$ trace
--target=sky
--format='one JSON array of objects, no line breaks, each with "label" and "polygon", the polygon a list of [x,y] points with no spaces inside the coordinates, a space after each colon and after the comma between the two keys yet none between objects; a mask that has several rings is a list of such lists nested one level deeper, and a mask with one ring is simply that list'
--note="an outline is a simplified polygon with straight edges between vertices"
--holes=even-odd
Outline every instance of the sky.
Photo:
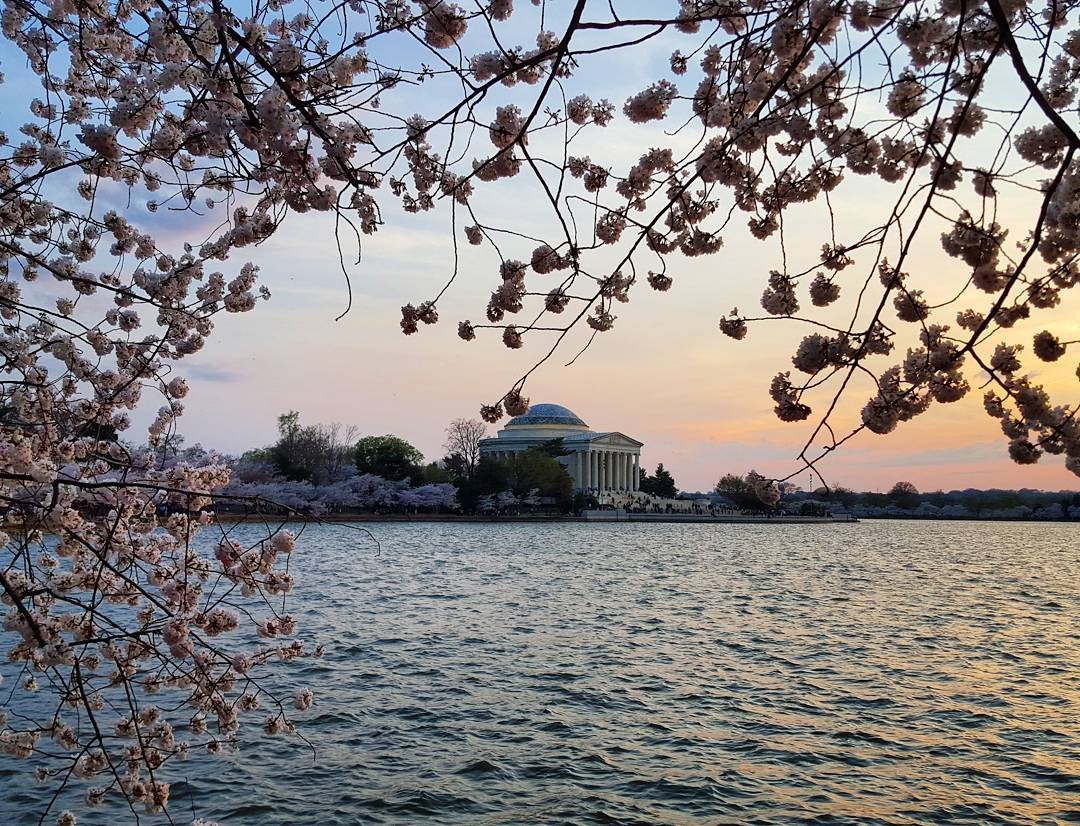
[{"label": "sky", "polygon": [[[221,318],[208,348],[180,366],[192,385],[182,429],[188,440],[235,452],[273,442],[277,414],[295,408],[307,423],[338,421],[357,425],[364,434],[394,433],[410,440],[431,460],[441,457],[445,424],[455,417],[476,417],[480,403],[493,401],[543,353],[542,342],[530,336],[522,350],[508,350],[491,331],[468,343],[456,337],[456,320],[481,317],[492,284],[490,271],[466,271],[440,305],[441,322],[406,338],[398,328],[400,305],[433,294],[446,276],[446,230],[387,226],[369,244],[363,264],[353,269],[354,308],[337,322],[347,299],[328,228],[313,218],[310,232],[301,227],[271,242],[260,254],[261,276],[274,295],[249,315]],[[714,258],[682,266],[669,293],[655,293],[639,285],[630,304],[619,306],[615,329],[596,338],[588,350],[567,367],[577,349],[569,346],[539,369],[525,389],[532,401],[560,403],[572,409],[595,430],[617,430],[643,442],[642,463],[649,468],[662,461],[684,490],[708,490],[723,473],[754,470],[782,477],[799,467],[794,460],[809,433],[806,423],[788,424],[776,420],[767,391],[772,375],[788,366],[792,347],[802,332],[782,323],[752,326],[748,339],[738,343],[720,333],[716,319],[735,300],[748,307],[761,286],[752,240]],[[1035,466],[1020,467],[1009,459],[996,422],[984,413],[979,392],[955,404],[941,405],[883,437],[865,431],[819,466],[828,481],[867,490],[886,489],[901,478],[927,490],[979,487],[1077,488],[1075,477],[1050,456]],[[851,423],[869,391],[864,388],[844,412]]]},{"label": "sky", "polygon": [[[303,422],[355,424],[363,434],[395,433],[416,445],[430,461],[442,458],[445,426],[454,417],[476,417],[481,404],[495,401],[546,351],[551,339],[530,333],[522,350],[508,350],[490,329],[470,343],[457,338],[458,320],[482,320],[488,296],[497,283],[497,259],[490,248],[463,245],[457,280],[439,304],[441,322],[406,338],[398,327],[401,305],[433,297],[451,275],[451,214],[444,208],[416,217],[388,207],[386,226],[364,241],[362,261],[348,267],[353,294],[352,310],[337,321],[348,299],[329,216],[295,214],[271,241],[230,263],[236,267],[250,256],[273,297],[248,315],[220,317],[206,350],[177,364],[191,386],[180,428],[187,441],[235,454],[273,442],[278,414],[297,409]],[[754,241],[740,216],[725,233],[725,249],[710,258],[671,258],[672,290],[655,293],[640,279],[629,304],[617,306],[618,323],[575,359],[588,334],[580,330],[529,379],[524,393],[534,401],[565,404],[596,430],[616,430],[643,442],[642,464],[651,469],[663,462],[682,490],[707,490],[725,473],[753,470],[780,478],[800,468],[796,458],[814,423],[784,424],[774,417],[767,387],[775,373],[790,368],[790,356],[806,329],[790,322],[753,325],[747,340],[736,343],[718,330],[718,317],[736,305],[754,315],[768,272],[781,264],[778,243]],[[1080,481],[1052,456],[1033,466],[1014,465],[995,421],[984,414],[979,391],[956,404],[939,405],[885,437],[864,432],[818,466],[828,483],[868,490],[886,490],[901,479],[927,490],[978,487],[1077,489]],[[605,56],[603,65],[583,68],[578,89],[617,103],[659,77],[671,44],[653,43],[641,50]],[[475,200],[482,217],[524,233],[542,233],[545,217],[537,194],[516,181],[483,188]],[[647,147],[674,140],[657,127],[632,127],[620,116],[612,126],[592,137],[592,151],[609,166],[626,169]],[[925,278],[929,298],[943,299],[964,275],[934,244],[941,227],[931,227],[912,262],[913,276]],[[845,184],[834,206],[847,237],[856,237],[890,190],[863,179]],[[794,209],[788,225],[787,253],[803,267],[813,262],[828,234],[819,209]],[[1067,398],[1075,397],[1074,353],[1038,374]],[[838,421],[851,426],[871,391],[864,381],[837,411]],[[1069,295],[1053,315],[1053,329],[1078,331]],[[1046,325],[1047,316],[1016,328],[1016,340],[1027,340]],[[527,261],[534,244],[522,241],[504,252]],[[1023,195],[1004,204],[1005,213],[1026,214]],[[804,471],[793,480],[804,485],[821,483]],[[530,276],[534,289],[549,289],[554,283]],[[8,109],[10,87],[0,87],[1,108]],[[420,92],[415,100],[418,109],[436,103]],[[876,363],[879,371],[899,360],[895,355]]]}]

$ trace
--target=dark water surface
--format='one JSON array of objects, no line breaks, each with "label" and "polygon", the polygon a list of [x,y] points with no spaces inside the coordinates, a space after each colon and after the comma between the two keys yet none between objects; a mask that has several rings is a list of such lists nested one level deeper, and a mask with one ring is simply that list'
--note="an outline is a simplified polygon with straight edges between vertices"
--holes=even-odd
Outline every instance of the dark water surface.
[{"label": "dark water surface", "polygon": [[[294,604],[306,630],[327,642],[327,657],[297,665],[289,678],[313,687],[317,705],[300,719],[316,754],[295,739],[266,739],[252,721],[239,755],[189,759],[173,786],[173,816],[185,824],[196,814],[231,825],[379,823],[498,824],[941,823],[1080,823],[1080,526],[1003,523],[864,522],[856,525],[522,525],[432,524],[375,526],[382,552],[345,525],[307,529],[293,560],[300,588]],[[31,801],[5,772],[0,822],[33,822]]]}]

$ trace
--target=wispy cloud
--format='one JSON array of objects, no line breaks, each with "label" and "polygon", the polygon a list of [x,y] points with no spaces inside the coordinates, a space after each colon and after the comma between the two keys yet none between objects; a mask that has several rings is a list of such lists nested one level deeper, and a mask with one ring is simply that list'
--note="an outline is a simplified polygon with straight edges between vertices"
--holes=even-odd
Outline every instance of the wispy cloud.
[{"label": "wispy cloud", "polygon": [[238,381],[243,378],[243,374],[239,371],[212,365],[194,365],[186,367],[186,372],[188,377],[202,381],[216,383],[230,383]]}]

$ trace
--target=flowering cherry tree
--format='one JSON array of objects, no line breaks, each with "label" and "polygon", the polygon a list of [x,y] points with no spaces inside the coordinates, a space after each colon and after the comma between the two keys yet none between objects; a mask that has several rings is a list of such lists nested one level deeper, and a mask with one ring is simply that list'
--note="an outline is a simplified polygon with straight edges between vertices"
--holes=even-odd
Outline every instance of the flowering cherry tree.
[{"label": "flowering cherry tree", "polygon": [[[124,446],[138,405],[159,406],[147,433],[152,449],[173,436],[188,388],[177,366],[206,345],[220,314],[249,312],[261,294],[254,251],[295,213],[330,212],[344,262],[390,215],[445,211],[451,219],[454,281],[462,242],[491,252],[492,293],[481,322],[459,321],[463,340],[491,331],[514,350],[533,337],[549,337],[543,362],[582,324],[591,336],[609,332],[640,281],[660,293],[672,287],[684,258],[713,255],[741,224],[776,252],[761,271],[761,314],[731,311],[719,318],[720,330],[737,340],[767,320],[806,325],[808,333],[769,389],[780,419],[812,422],[801,460],[809,466],[864,428],[884,434],[938,404],[956,403],[978,384],[1016,462],[1057,454],[1080,473],[1080,435],[1074,402],[1055,398],[1028,374],[1032,360],[1061,361],[1076,343],[1052,323],[1023,340],[1016,333],[1057,306],[1079,278],[1080,176],[1076,109],[1080,43],[1075,4],[1010,0],[753,0],[530,0],[352,0],[322,4],[202,0],[3,0],[5,91],[9,133],[0,134],[0,346],[4,361],[0,410],[0,492],[6,512],[1,581],[8,658],[21,668],[0,748],[14,757],[39,757],[56,786],[85,781],[90,804],[114,792],[154,811],[168,803],[168,764],[196,744],[219,749],[245,712],[258,712],[272,735],[291,728],[285,705],[260,693],[258,667],[301,652],[284,606],[293,536],[273,528],[243,546],[217,526],[214,542],[195,538],[227,473],[216,465],[155,466],[152,455]],[[599,68],[614,52],[659,48],[669,56],[631,93],[609,103]],[[529,185],[546,212],[546,229],[528,234],[504,224],[483,198]],[[883,187],[870,228],[846,229],[835,208],[861,178]],[[788,243],[793,217],[817,210],[827,228],[815,260],[797,261]],[[401,328],[407,335],[439,320],[440,292],[402,308]],[[526,411],[525,383],[535,366],[481,414],[488,421]],[[632,163],[605,154],[612,129],[630,130],[643,150]],[[863,408],[850,429],[832,420],[856,392]],[[255,647],[232,645],[248,627],[265,642]],[[432,490],[421,499],[446,504],[448,492]]]},{"label": "flowering cherry tree", "polygon": [[[1080,434],[1074,401],[1055,399],[1025,371],[1025,344],[1037,363],[1060,361],[1074,342],[1048,328],[1020,340],[1009,331],[1057,306],[1080,276],[1076,263],[1080,208],[1076,95],[1080,64],[1080,30],[1074,6],[988,0],[949,2],[722,2],[711,0],[615,5],[580,1],[557,10],[542,2],[536,46],[510,47],[499,35],[498,21],[521,16],[509,2],[459,8],[445,3],[421,3],[426,41],[465,90],[443,116],[409,120],[412,186],[394,178],[409,210],[428,209],[442,197],[468,216],[461,235],[471,244],[495,246],[500,264],[484,323],[460,322],[459,335],[468,341],[490,326],[515,350],[529,335],[552,335],[552,351],[580,321],[597,334],[613,329],[617,308],[640,280],[661,293],[673,284],[672,261],[717,253],[741,212],[752,236],[777,243],[777,264],[762,275],[761,315],[734,310],[719,319],[723,333],[742,340],[753,323],[787,319],[810,328],[784,369],[769,387],[778,418],[793,423],[817,416],[799,459],[808,467],[862,430],[885,434],[937,404],[956,403],[980,383],[987,412],[1000,422],[1011,458],[1033,464],[1045,453],[1064,455],[1067,467],[1080,474]],[[667,71],[616,106],[593,94],[588,61],[650,41],[673,44]],[[533,240],[482,217],[481,186],[526,177],[549,207],[551,235]],[[660,140],[627,167],[585,154],[596,132],[627,123],[641,125],[642,142]],[[836,219],[834,206],[858,177],[874,179],[885,194],[871,226],[852,234]],[[799,262],[790,254],[785,224],[819,205],[829,229],[817,260]],[[531,370],[502,399],[481,409],[488,422],[527,408],[522,387]],[[438,319],[435,299],[403,307],[402,329],[408,334]],[[831,421],[844,397],[865,392],[861,413],[848,429]],[[929,275],[921,259],[936,252],[945,260]],[[471,169],[445,159],[470,156]]]},{"label": "flowering cherry tree", "polygon": [[308,482],[276,480],[258,482],[233,479],[219,491],[218,503],[228,506],[236,505],[241,512],[291,513],[316,516],[321,516],[349,509],[362,512],[411,510],[416,511],[452,511],[460,509],[455,486],[449,483],[426,484],[411,488],[407,480],[394,481],[368,474],[357,474],[328,485],[315,486]]}]

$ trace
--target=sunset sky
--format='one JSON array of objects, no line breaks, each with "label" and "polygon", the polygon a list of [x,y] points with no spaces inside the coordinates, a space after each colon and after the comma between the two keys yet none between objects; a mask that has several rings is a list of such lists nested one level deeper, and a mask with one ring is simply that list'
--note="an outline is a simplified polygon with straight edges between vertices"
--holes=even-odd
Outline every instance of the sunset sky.
[{"label": "sunset sky", "polygon": [[[347,298],[329,217],[296,215],[286,230],[257,252],[263,278],[275,295],[248,317],[222,319],[208,352],[186,367],[194,387],[184,427],[188,439],[236,451],[272,442],[277,413],[297,408],[306,422],[356,423],[364,433],[397,433],[414,443],[430,460],[442,457],[443,429],[452,418],[477,415],[480,404],[494,402],[549,348],[551,337],[530,333],[522,350],[505,349],[496,330],[480,331],[477,341],[463,342],[456,334],[458,320],[482,321],[488,297],[498,282],[498,259],[489,246],[469,247],[458,229],[459,278],[439,303],[440,322],[406,338],[399,330],[400,306],[434,297],[452,272],[451,216],[447,207],[422,215],[405,215],[391,205],[385,212],[387,224],[365,242],[361,264],[349,267],[354,297],[352,310],[337,322]],[[692,259],[672,255],[669,272],[675,284],[666,294],[652,291],[641,276],[628,303],[615,306],[618,321],[570,366],[566,366],[587,340],[587,328],[571,335],[557,354],[529,379],[525,394],[535,402],[563,403],[597,430],[619,430],[645,443],[641,461],[651,470],[662,461],[683,490],[709,490],[723,473],[750,470],[782,478],[800,467],[795,460],[815,421],[786,425],[775,418],[767,387],[777,371],[791,368],[791,354],[809,328],[787,321],[752,325],[747,339],[737,343],[718,331],[718,316],[737,306],[748,315],[762,315],[759,300],[769,271],[782,265],[779,243],[754,240],[737,211],[718,255]],[[964,401],[931,409],[886,437],[864,432],[819,466],[828,481],[862,489],[887,489],[901,478],[928,490],[980,487],[1075,489],[1080,482],[1055,456],[1023,468],[1009,460],[997,421],[984,414],[978,372],[968,371],[974,389]],[[551,217],[536,186],[524,176],[479,188],[473,206],[482,222],[542,237],[551,233]],[[641,49],[606,54],[602,82],[594,67],[584,67],[580,89],[621,102],[664,72],[672,44],[656,43]],[[620,113],[608,128],[586,130],[574,153],[591,156],[616,170],[629,168],[648,147],[684,144],[695,135],[670,136],[665,125],[630,125]],[[938,242],[945,223],[929,219],[906,268],[932,304],[950,299],[970,274],[961,263],[944,255]],[[854,239],[883,219],[882,207],[897,197],[894,187],[850,174],[832,203],[842,241]],[[813,266],[830,231],[820,204],[791,209],[784,229],[791,270]],[[1032,334],[1050,325],[1064,340],[1080,338],[1074,299],[1066,292],[1062,306],[1014,327],[1008,340],[1030,344]],[[1075,350],[1053,365],[1025,361],[1062,401],[1075,399]],[[999,221],[1014,224],[1009,241],[1022,241],[1037,206],[1030,193],[1011,191],[999,203]],[[816,316],[844,325],[859,286],[873,263],[862,259],[841,275],[842,301]],[[854,425],[872,389],[864,377],[832,420],[839,432]],[[894,353],[874,363],[878,372],[900,361],[917,332],[914,325],[894,324],[902,333]],[[962,305],[985,309],[992,297],[978,293],[968,302],[943,311],[938,321],[950,324]],[[528,261],[534,243],[510,240],[502,254]],[[530,289],[547,291],[558,277],[529,274]],[[541,135],[531,138],[532,151],[560,152]],[[422,112],[432,103],[422,95],[413,101]],[[981,137],[969,142],[972,154],[984,149]],[[969,199],[972,185],[966,180],[958,194]],[[826,395],[809,401],[824,410]],[[806,471],[796,481],[810,483]]]},{"label": "sunset sky", "polygon": [[[494,402],[548,349],[550,337],[529,333],[523,350],[506,350],[495,331],[481,331],[477,341],[464,342],[455,334],[459,319],[482,320],[487,299],[498,280],[498,260],[490,248],[458,244],[462,255],[458,279],[439,304],[440,323],[407,338],[399,331],[400,306],[434,297],[452,272],[451,219],[446,207],[421,216],[405,216],[383,199],[387,224],[365,241],[362,263],[349,265],[354,306],[339,322],[348,297],[329,216],[295,215],[273,239],[250,253],[274,297],[244,317],[221,316],[207,349],[177,365],[193,386],[180,428],[187,440],[235,453],[272,442],[278,414],[295,408],[306,423],[337,421],[357,425],[364,434],[396,433],[414,443],[430,461],[442,457],[443,430],[451,418],[476,417],[480,404]],[[781,478],[799,467],[795,459],[815,421],[786,425],[775,418],[767,389],[774,374],[790,367],[790,354],[807,329],[791,321],[752,326],[747,340],[738,343],[720,334],[717,318],[735,306],[754,316],[769,270],[781,267],[779,244],[753,240],[737,212],[720,253],[703,259],[671,258],[672,290],[657,294],[640,277],[629,304],[616,306],[617,324],[570,366],[566,366],[588,338],[579,330],[529,381],[525,393],[533,400],[569,406],[595,430],[618,430],[645,443],[641,461],[651,469],[663,461],[683,490],[708,490],[722,473],[750,470]],[[863,433],[819,466],[828,481],[862,489],[886,489],[902,478],[924,489],[979,487],[1077,488],[1079,480],[1054,456],[1026,468],[1010,462],[996,421],[986,416],[978,389],[956,405],[940,405],[886,437]],[[662,75],[672,46],[662,38],[638,48],[605,55],[602,66],[584,67],[567,89],[607,97],[617,105]],[[482,187],[473,201],[482,220],[540,236],[551,228],[534,186],[518,179]],[[626,170],[646,148],[691,139],[666,135],[663,126],[633,127],[620,115],[606,130],[593,129],[576,154],[590,154],[614,170]],[[931,223],[907,268],[932,303],[950,298],[968,275],[936,243],[942,227]],[[834,204],[838,226],[849,241],[879,220],[890,187],[855,178],[842,185]],[[829,234],[821,209],[811,206],[789,213],[786,242],[792,271],[812,265]],[[1029,343],[1033,334],[1048,325],[1064,339],[1080,337],[1072,295],[1060,307],[1015,328],[1008,340]],[[21,120],[10,116],[16,100],[26,103],[19,58],[4,60],[9,82],[0,88],[1,125],[14,136]],[[1057,390],[1056,402],[1074,401],[1076,353],[1036,374]],[[1023,240],[1032,206],[1030,195],[1010,195],[1001,202],[1001,223],[1017,222],[1009,240]],[[171,235],[168,215],[151,216],[136,202],[130,216],[175,243],[200,236],[187,230]],[[863,380],[836,413],[838,431],[855,424],[871,389]],[[839,321],[868,269],[862,260],[839,280],[846,290],[832,318]],[[528,261],[532,242],[506,245],[505,255]],[[902,359],[907,340],[876,364],[878,372]],[[547,291],[555,282],[530,274],[530,288]],[[431,104],[422,91],[399,109]],[[244,259],[236,256],[222,268],[231,274]],[[117,208],[126,209],[127,193],[115,192]],[[207,216],[203,231],[225,216]],[[984,293],[967,306],[985,307]],[[939,320],[951,323],[955,313],[947,310]],[[543,135],[529,145],[542,152]],[[828,402],[818,395],[814,412]]]},{"label": "sunset sky", "polygon": [[[183,365],[193,387],[183,428],[188,440],[235,452],[272,442],[278,413],[297,408],[307,423],[339,421],[358,425],[364,433],[396,433],[413,442],[430,459],[440,458],[445,424],[454,417],[476,416],[480,404],[494,400],[545,351],[549,340],[533,333],[522,350],[507,350],[493,331],[483,331],[476,341],[464,342],[455,335],[458,319],[480,319],[496,275],[485,252],[468,249],[459,279],[440,303],[440,322],[406,338],[398,328],[400,305],[434,295],[449,273],[449,231],[432,220],[406,217],[369,240],[362,265],[351,267],[354,305],[344,319],[334,321],[347,302],[328,220],[305,216],[260,251],[258,259],[274,297],[246,316],[221,318],[209,348]],[[637,284],[630,303],[618,306],[618,323],[570,366],[565,366],[586,339],[583,332],[535,374],[526,387],[531,400],[566,404],[596,430],[618,430],[644,442],[643,465],[666,464],[683,490],[707,489],[725,472],[757,471],[782,477],[797,467],[794,459],[809,433],[808,425],[778,422],[766,390],[773,374],[789,366],[792,348],[806,331],[789,322],[753,325],[747,340],[735,342],[717,330],[718,315],[736,305],[751,312],[761,291],[766,257],[776,252],[735,228],[725,250],[710,260],[676,261],[672,290],[661,294]],[[1009,460],[997,423],[983,412],[980,392],[955,404],[938,406],[886,437],[864,432],[820,466],[830,482],[868,489],[887,488],[900,478],[925,489],[1001,486],[1073,490],[1077,481],[1054,456],[1024,468]],[[853,423],[870,389],[860,385],[838,421]],[[1049,377],[1066,393],[1076,383],[1067,357]]]}]

